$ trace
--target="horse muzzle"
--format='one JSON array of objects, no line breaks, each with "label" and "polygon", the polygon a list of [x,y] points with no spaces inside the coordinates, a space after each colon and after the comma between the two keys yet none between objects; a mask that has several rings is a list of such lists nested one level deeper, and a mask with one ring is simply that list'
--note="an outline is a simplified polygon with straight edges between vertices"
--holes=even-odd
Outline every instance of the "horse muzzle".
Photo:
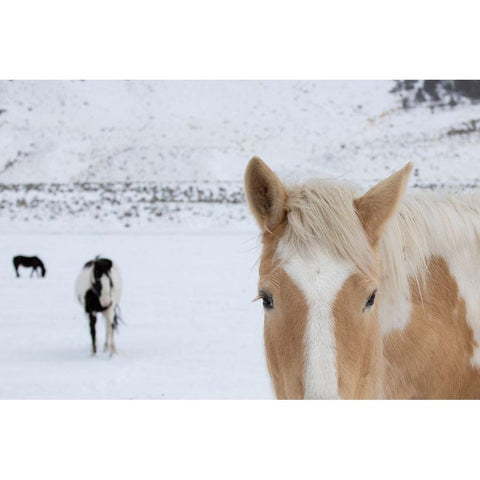
[{"label": "horse muzzle", "polygon": [[100,298],[99,300],[100,304],[103,309],[107,309],[111,307],[113,304],[113,300],[112,302],[109,298],[108,300],[102,299]]}]

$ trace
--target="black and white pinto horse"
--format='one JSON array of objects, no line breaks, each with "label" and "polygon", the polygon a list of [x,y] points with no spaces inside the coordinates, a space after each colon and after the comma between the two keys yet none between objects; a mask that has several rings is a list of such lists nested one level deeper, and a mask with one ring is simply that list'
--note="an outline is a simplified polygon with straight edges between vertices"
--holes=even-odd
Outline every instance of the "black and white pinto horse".
[{"label": "black and white pinto horse", "polygon": [[92,346],[92,355],[96,354],[96,325],[97,313],[102,313],[105,319],[106,325],[106,335],[104,347],[104,351],[108,350],[111,355],[117,353],[114,342],[113,334],[118,325],[119,317],[119,311],[118,306],[121,296],[121,279],[119,269],[110,259],[97,257],[93,260],[87,262],[82,269],[77,279],[75,289],[75,294],[78,300],[85,310],[89,321]]},{"label": "black and white pinto horse", "polygon": [[30,277],[32,277],[35,271],[37,272],[37,276],[41,275],[41,277],[45,277],[46,273],[46,269],[43,263],[39,257],[35,256],[30,257],[18,255],[13,258],[13,263],[15,271],[17,277],[20,277],[18,270],[20,266],[33,268],[32,269]]}]

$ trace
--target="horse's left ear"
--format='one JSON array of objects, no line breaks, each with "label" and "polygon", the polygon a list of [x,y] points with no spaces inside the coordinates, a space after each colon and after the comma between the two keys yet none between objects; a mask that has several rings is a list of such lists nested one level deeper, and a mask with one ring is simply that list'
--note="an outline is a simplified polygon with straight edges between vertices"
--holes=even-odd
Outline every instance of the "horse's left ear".
[{"label": "horse's left ear", "polygon": [[413,165],[410,161],[400,170],[390,176],[373,187],[361,197],[354,200],[354,202],[357,212],[371,245],[375,246],[379,240],[389,219],[397,212],[405,191]]}]

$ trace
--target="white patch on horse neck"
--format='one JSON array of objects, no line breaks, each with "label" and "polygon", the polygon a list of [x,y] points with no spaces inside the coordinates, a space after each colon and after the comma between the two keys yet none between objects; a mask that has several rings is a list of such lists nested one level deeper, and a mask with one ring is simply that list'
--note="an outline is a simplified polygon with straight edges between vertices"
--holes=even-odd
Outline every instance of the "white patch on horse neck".
[{"label": "white patch on horse neck", "polygon": [[405,293],[399,293],[391,289],[387,288],[383,290],[378,302],[378,317],[382,335],[384,336],[395,330],[403,330],[408,324],[411,318],[412,304],[409,291]]},{"label": "white patch on horse neck", "polygon": [[304,342],[305,346],[305,399],[339,399],[336,360],[336,351],[334,329],[334,321],[332,309],[335,298],[346,280],[353,272],[352,268],[333,259],[319,250],[308,262],[296,254],[292,255],[281,240],[278,247],[277,254],[283,262],[283,268],[306,298],[308,306],[307,324]]},{"label": "white patch on horse neck", "polygon": [[450,272],[455,279],[459,290],[459,296],[465,301],[466,311],[466,321],[472,330],[474,339],[476,344],[470,362],[472,366],[480,368],[480,304],[478,298],[478,287],[480,284],[480,265],[472,260],[470,251],[469,256],[460,250],[458,250],[443,258],[446,259]]}]

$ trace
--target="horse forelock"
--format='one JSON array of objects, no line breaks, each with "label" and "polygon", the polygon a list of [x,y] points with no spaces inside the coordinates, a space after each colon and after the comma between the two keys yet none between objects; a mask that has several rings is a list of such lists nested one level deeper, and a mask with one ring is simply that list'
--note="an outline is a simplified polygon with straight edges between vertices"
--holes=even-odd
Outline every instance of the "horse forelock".
[{"label": "horse forelock", "polygon": [[284,238],[284,246],[287,256],[298,255],[307,260],[318,255],[319,250],[336,261],[351,264],[366,274],[374,274],[376,270],[376,258],[375,253],[370,244],[354,207],[354,200],[359,192],[355,187],[349,184],[335,181],[314,180],[302,185],[292,186],[287,189],[288,195],[287,206],[287,226]]}]

